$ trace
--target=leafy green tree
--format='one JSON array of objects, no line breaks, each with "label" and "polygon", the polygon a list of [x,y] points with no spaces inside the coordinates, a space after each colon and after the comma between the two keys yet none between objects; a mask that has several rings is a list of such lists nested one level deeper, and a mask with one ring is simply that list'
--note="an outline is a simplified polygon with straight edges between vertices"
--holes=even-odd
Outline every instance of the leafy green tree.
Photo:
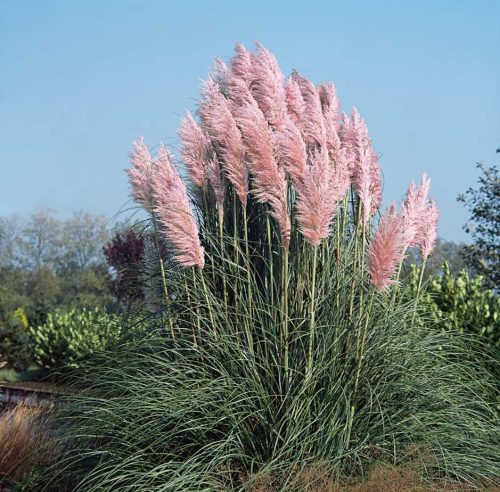
[{"label": "leafy green tree", "polygon": [[483,275],[485,281],[491,288],[498,289],[500,285],[500,177],[496,166],[488,167],[480,163],[476,166],[483,172],[479,178],[477,189],[470,188],[457,199],[464,203],[471,213],[469,221],[464,227],[465,231],[471,234],[474,243],[464,247],[463,252],[466,264],[479,274]]}]

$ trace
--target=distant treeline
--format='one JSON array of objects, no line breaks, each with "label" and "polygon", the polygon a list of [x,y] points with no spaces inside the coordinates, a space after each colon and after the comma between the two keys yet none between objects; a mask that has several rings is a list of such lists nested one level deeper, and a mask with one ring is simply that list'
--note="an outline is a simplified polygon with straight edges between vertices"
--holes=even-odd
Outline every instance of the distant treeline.
[{"label": "distant treeline", "polygon": [[47,312],[56,307],[86,307],[103,306],[111,302],[108,286],[108,269],[103,252],[103,247],[115,232],[109,226],[108,220],[102,215],[94,215],[82,211],[76,212],[69,218],[59,219],[53,211],[39,208],[26,218],[15,216],[0,217],[0,319],[17,309],[22,308],[31,323],[42,322]]}]

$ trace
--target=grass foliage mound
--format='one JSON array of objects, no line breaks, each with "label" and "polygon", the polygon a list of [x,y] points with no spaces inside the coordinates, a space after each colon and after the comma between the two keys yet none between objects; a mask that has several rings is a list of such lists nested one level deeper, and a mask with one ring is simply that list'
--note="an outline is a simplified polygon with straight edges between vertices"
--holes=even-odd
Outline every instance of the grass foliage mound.
[{"label": "grass foliage mound", "polygon": [[[500,437],[495,419],[494,384],[473,359],[461,337],[416,322],[422,275],[415,296],[408,303],[405,288],[394,281],[408,247],[419,246],[424,264],[435,243],[438,212],[435,203],[428,199],[429,182],[425,175],[420,186],[411,185],[399,213],[394,205],[380,217],[381,182],[379,165],[364,123],[357,112],[341,121],[332,84],[317,87],[296,73],[285,83],[273,56],[261,45],[252,56],[240,45],[230,68],[219,63],[210,81],[206,83],[199,110],[200,126],[188,115],[181,126],[182,156],[193,185],[188,191],[175,167],[172,155],[162,146],[154,159],[141,139],[135,145],[130,173],[134,197],[150,217],[146,301],[155,324],[162,320],[163,329],[128,341],[117,349],[92,356],[71,382],[85,389],[58,413],[56,429],[64,429],[60,446],[65,452],[47,488],[64,479],[76,491],[173,491],[246,490],[270,475],[276,490],[294,490],[294,478],[303,470],[319,466],[334,477],[362,473],[377,459],[396,463],[417,457],[423,474],[476,480],[496,478],[495,446]],[[293,112],[293,101],[301,106],[301,113]]]},{"label": "grass foliage mound", "polygon": [[[276,490],[293,490],[294,477],[306,468],[319,465],[334,477],[361,473],[380,460],[396,464],[417,458],[424,476],[446,476],[466,480],[494,479],[498,471],[495,462],[495,445],[500,435],[495,425],[494,382],[473,359],[469,341],[457,334],[411,324],[416,303],[393,302],[391,294],[371,294],[368,279],[354,281],[348,243],[344,245],[344,261],[339,262],[333,246],[327,244],[317,253],[315,327],[310,366],[308,358],[311,323],[310,290],[300,286],[311,284],[313,256],[305,247],[292,256],[288,306],[288,357],[286,369],[283,330],[283,297],[279,275],[272,304],[267,289],[252,288],[251,304],[246,290],[247,270],[232,261],[233,235],[224,236],[225,249],[215,248],[218,240],[205,231],[207,249],[213,240],[214,266],[201,271],[177,270],[169,279],[169,290],[176,293],[173,316],[174,341],[166,321],[164,330],[131,340],[116,350],[95,355],[68,383],[87,389],[83,394],[70,397],[69,404],[59,411],[57,428],[65,428],[61,445],[66,451],[56,470],[50,470],[51,484],[63,479],[78,491],[137,491],[240,490],[259,482],[260,477],[273,476]],[[264,283],[257,269],[251,269],[252,287]],[[273,269],[281,270],[277,255]],[[228,291],[227,307],[222,290]],[[363,341],[362,358],[358,355]]]}]

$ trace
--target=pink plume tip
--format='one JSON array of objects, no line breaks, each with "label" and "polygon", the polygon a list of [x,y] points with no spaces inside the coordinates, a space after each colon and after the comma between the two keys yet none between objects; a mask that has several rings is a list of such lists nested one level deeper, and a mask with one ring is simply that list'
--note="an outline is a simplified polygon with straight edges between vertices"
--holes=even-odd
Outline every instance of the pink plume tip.
[{"label": "pink plume tip", "polygon": [[303,114],[303,128],[304,139],[307,145],[312,147],[319,146],[326,147],[326,133],[323,112],[319,92],[312,82],[295,72],[292,77],[299,86],[303,100],[304,100],[305,110]]},{"label": "pink plume tip", "polygon": [[301,180],[296,183],[296,187],[298,195],[297,204],[297,218],[300,230],[308,242],[316,247],[331,234],[331,223],[334,217],[342,191],[339,189],[334,167],[330,163],[326,149],[317,152],[313,152],[311,156],[311,164],[303,174]]},{"label": "pink plume tip", "polygon": [[[233,186],[243,206],[246,207],[248,191],[248,173],[244,158],[244,147],[240,131],[237,126],[231,111],[230,105],[230,101],[218,90],[211,88],[210,97],[210,103],[207,103],[204,112],[204,123],[213,139],[216,149],[224,164],[224,170],[229,180]],[[223,195],[220,184],[212,172],[212,176],[211,183],[215,192]],[[220,190],[215,190],[216,186]]]},{"label": "pink plume tip", "polygon": [[424,172],[421,183],[418,188],[414,182],[410,183],[402,207],[402,211],[405,239],[404,249],[415,246],[420,246],[424,236],[427,225],[427,207],[428,195],[430,187],[430,181]]},{"label": "pink plume tip", "polygon": [[186,116],[182,119],[179,131],[179,135],[182,143],[181,152],[181,156],[185,164],[192,182],[199,187],[203,187],[206,182],[206,177],[204,168],[207,155],[210,149],[210,140],[193,118],[190,112],[187,112]]},{"label": "pink plume tip", "polygon": [[426,214],[427,219],[425,228],[422,232],[423,235],[421,243],[421,251],[424,261],[427,260],[430,255],[434,249],[436,245],[438,229],[439,213],[438,207],[433,199],[430,199],[427,207]]},{"label": "pink plume tip", "polygon": [[284,84],[284,77],[280,69],[275,57],[271,52],[257,42],[257,51],[252,58],[252,67],[253,75],[251,91],[260,109],[271,126],[275,128],[281,128],[287,111]]},{"label": "pink plume tip", "polygon": [[155,211],[162,231],[171,245],[174,258],[178,264],[184,267],[196,266],[200,268],[204,268],[204,250],[200,243],[197,223],[192,213],[185,185],[172,161],[172,157],[165,147],[161,144],[155,163],[155,170],[152,181],[154,190],[156,206]]},{"label": "pink plume tip", "polygon": [[235,54],[231,62],[231,71],[233,75],[241,80],[249,87],[251,85],[253,77],[252,65],[252,61],[250,53],[246,50],[245,46],[239,43],[235,43]]},{"label": "pink plume tip", "polygon": [[350,118],[344,114],[342,119],[343,123],[340,130],[341,144],[341,153],[343,158],[349,167],[353,185],[363,206],[363,222],[366,226],[370,217],[379,209],[381,200],[382,190],[382,184],[380,176],[380,167],[378,163],[378,158],[372,147],[366,124],[354,107]]},{"label": "pink plume tip", "polygon": [[378,291],[382,291],[387,290],[396,281],[392,279],[398,264],[402,258],[403,239],[402,230],[402,219],[396,212],[396,208],[394,204],[385,212],[381,219],[377,230],[368,248],[369,270],[372,283]]},{"label": "pink plume tip", "polygon": [[137,140],[133,142],[133,150],[130,156],[130,160],[132,167],[127,170],[134,200],[148,211],[152,211],[154,207],[154,199],[151,181],[152,177],[152,162],[151,155],[141,135]]}]

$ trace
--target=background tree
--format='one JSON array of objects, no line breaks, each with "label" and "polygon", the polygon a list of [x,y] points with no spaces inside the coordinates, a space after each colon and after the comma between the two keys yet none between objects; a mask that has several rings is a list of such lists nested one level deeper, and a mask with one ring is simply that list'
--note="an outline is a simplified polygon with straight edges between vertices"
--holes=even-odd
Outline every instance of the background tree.
[{"label": "background tree", "polygon": [[65,309],[101,306],[106,308],[111,299],[107,283],[108,271],[102,249],[109,237],[107,220],[102,216],[96,216],[83,212],[76,212],[68,219],[58,219],[54,212],[47,209],[38,209],[26,219],[15,216],[0,217],[0,324],[5,323],[11,313],[20,307],[26,312],[30,324],[35,325],[45,321],[48,312],[55,308]]},{"label": "background tree", "polygon": [[[446,268],[455,277],[461,270],[468,270],[463,254],[465,243],[456,243],[452,241],[447,241],[440,238],[437,242],[436,247],[428,259],[424,276],[424,280],[433,275],[439,275],[443,273],[445,261],[447,264]],[[407,256],[405,260],[405,270],[407,274],[410,273],[410,266],[419,264],[418,250],[411,248],[407,252]]]},{"label": "background tree", "polygon": [[102,245],[106,243],[109,239],[109,234],[107,220],[104,216],[95,216],[83,211],[74,212],[72,217],[63,222],[61,229],[60,239],[62,242],[62,255],[59,261],[59,267],[69,271],[77,271],[82,272],[92,267],[101,265],[103,264]]},{"label": "background tree", "polygon": [[482,171],[478,181],[478,188],[470,188],[458,197],[459,201],[464,203],[471,213],[471,217],[464,227],[465,231],[472,236],[473,244],[463,247],[463,255],[466,263],[476,273],[484,276],[485,282],[490,288],[498,289],[500,284],[500,179],[497,166],[488,167],[481,163],[476,166]]},{"label": "background tree", "polygon": [[16,253],[16,248],[18,243],[20,230],[20,222],[18,217],[14,215],[6,217],[0,217],[0,268],[11,266],[14,264]]},{"label": "background tree", "polygon": [[32,271],[38,271],[44,267],[53,268],[57,257],[57,244],[59,239],[60,223],[56,220],[53,210],[41,208],[32,213],[28,219],[24,224],[18,244],[18,251],[17,256],[24,267]]}]

